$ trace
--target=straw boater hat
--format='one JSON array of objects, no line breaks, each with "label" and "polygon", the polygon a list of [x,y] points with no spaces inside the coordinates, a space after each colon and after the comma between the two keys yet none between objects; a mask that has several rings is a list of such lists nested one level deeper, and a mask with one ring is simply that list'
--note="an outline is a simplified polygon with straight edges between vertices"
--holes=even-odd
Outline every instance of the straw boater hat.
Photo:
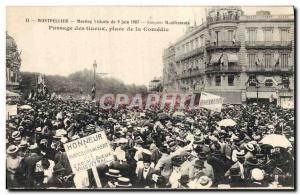
[{"label": "straw boater hat", "polygon": [[253,144],[251,143],[247,143],[245,146],[246,149],[251,152],[254,151],[255,148]]},{"label": "straw boater hat", "polygon": [[18,151],[18,147],[14,145],[10,145],[7,149],[7,154],[13,154],[17,152]]},{"label": "straw boater hat", "polygon": [[35,132],[36,130],[36,133],[41,133],[42,132],[42,128],[41,127],[37,127],[39,128],[36,128]]},{"label": "straw boater hat", "polygon": [[19,148],[23,148],[27,146],[28,146],[28,144],[27,140],[21,140],[20,145],[19,143]]},{"label": "straw boater hat", "polygon": [[264,173],[261,169],[257,168],[254,168],[251,172],[251,178],[256,181],[262,181],[264,178]]},{"label": "straw boater hat", "polygon": [[117,178],[121,177],[120,171],[115,169],[108,169],[110,170],[106,173],[104,174],[111,177]]},{"label": "straw boater hat", "polygon": [[119,177],[118,179],[117,177],[117,182],[115,182],[115,185],[118,187],[130,187],[133,185],[130,183],[130,179],[125,177]]},{"label": "straw boater hat", "polygon": [[67,131],[63,129],[58,129],[57,131],[56,129],[55,136],[54,134],[53,138],[60,139],[66,135],[67,135]]},{"label": "straw boater hat", "polygon": [[212,181],[208,176],[202,176],[198,179],[197,183],[196,188],[207,188],[211,187],[213,182]]},{"label": "straw boater hat", "polygon": [[19,137],[20,137],[20,131],[14,131],[11,136],[14,140],[15,139]]}]

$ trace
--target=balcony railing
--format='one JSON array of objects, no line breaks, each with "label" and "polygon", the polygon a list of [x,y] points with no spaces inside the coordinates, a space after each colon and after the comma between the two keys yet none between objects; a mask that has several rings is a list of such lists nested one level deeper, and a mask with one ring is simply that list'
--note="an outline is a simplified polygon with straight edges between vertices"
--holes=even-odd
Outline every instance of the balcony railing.
[{"label": "balcony railing", "polygon": [[204,52],[204,47],[199,47],[194,49],[190,51],[189,51],[186,53],[179,55],[175,58],[176,60],[177,61],[184,60],[184,59],[192,57],[199,54],[203,54]]},{"label": "balcony railing", "polygon": [[256,72],[260,73],[269,72],[277,72],[279,73],[284,72],[288,72],[292,73],[294,70],[294,66],[280,67],[282,66],[274,67],[262,67],[259,66],[255,67],[248,67],[246,70],[246,72]]},{"label": "balcony railing", "polygon": [[221,49],[239,49],[241,46],[241,42],[239,41],[234,41],[236,42],[230,41],[221,41],[217,42],[210,42],[206,44],[206,50]]},{"label": "balcony railing", "polygon": [[193,69],[195,70],[188,71],[184,73],[178,75],[177,78],[178,79],[182,79],[194,77],[201,75],[203,75],[205,73],[204,69],[195,69],[197,70]]},{"label": "balcony railing", "polygon": [[247,92],[272,92],[276,91],[276,87],[272,87],[262,86],[258,87],[258,88],[254,86],[247,86],[246,88]]},{"label": "balcony railing", "polygon": [[245,43],[245,47],[248,49],[267,49],[265,48],[274,49],[281,48],[292,49],[292,41],[246,41]]},{"label": "balcony railing", "polygon": [[206,72],[233,72],[231,73],[237,72],[241,72],[242,70],[242,66],[230,66],[226,67],[222,66],[207,66],[206,69],[205,73]]},{"label": "balcony railing", "polygon": [[218,23],[223,22],[235,22],[239,21],[239,16],[235,15],[231,15],[221,16],[222,15],[213,17],[208,16],[207,19],[207,23],[210,24]]}]

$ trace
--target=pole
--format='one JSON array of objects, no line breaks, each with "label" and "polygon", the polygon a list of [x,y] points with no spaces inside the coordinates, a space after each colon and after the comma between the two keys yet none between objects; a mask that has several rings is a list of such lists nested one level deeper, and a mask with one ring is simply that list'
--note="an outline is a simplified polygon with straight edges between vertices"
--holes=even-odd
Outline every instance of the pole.
[{"label": "pole", "polygon": [[257,84],[256,88],[257,94],[257,105],[258,103],[258,88],[259,88]]},{"label": "pole", "polygon": [[93,66],[94,70],[94,87],[93,85],[94,89],[94,100],[96,97],[96,72],[97,64],[95,59]]},{"label": "pole", "polygon": [[98,188],[101,188],[102,186],[98,173],[97,168],[95,167],[93,167],[92,170],[95,180],[96,183]]}]

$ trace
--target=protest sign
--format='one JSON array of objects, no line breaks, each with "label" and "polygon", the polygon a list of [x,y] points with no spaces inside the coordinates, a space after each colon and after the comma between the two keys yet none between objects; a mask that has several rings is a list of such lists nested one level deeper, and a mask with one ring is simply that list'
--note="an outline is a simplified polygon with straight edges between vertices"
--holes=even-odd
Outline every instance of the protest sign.
[{"label": "protest sign", "polygon": [[113,159],[113,154],[107,138],[104,131],[100,131],[100,132],[84,137],[80,139],[64,144],[64,147],[70,163],[72,170],[74,174],[91,169],[92,169],[98,187],[102,187],[100,181],[96,168],[97,166],[111,162]]},{"label": "protest sign", "polygon": [[6,109],[7,111],[6,116],[7,118],[5,119],[9,119],[10,115],[11,116],[17,115],[17,105],[6,105]]},{"label": "protest sign", "polygon": [[224,99],[223,97],[208,93],[204,92],[202,92],[201,95],[199,104],[201,108],[202,107],[211,110],[215,112],[221,112],[222,106]]},{"label": "protest sign", "polygon": [[290,101],[285,101],[281,103],[281,107],[287,109],[294,109],[294,101],[288,100]]}]

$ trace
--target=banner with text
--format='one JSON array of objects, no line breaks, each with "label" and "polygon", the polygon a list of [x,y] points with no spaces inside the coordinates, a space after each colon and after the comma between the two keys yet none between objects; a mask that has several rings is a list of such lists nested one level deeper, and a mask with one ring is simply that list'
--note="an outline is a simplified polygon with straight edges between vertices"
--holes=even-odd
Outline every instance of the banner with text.
[{"label": "banner with text", "polygon": [[221,112],[222,106],[224,99],[223,97],[208,93],[204,92],[201,92],[200,102],[199,103],[200,107],[202,107],[211,110],[215,112]]},{"label": "banner with text", "polygon": [[76,173],[99,166],[101,164],[105,164],[111,162],[113,159],[113,154],[108,140],[106,136],[104,131],[99,132],[80,139],[64,144],[64,147],[70,163],[73,173]]}]

